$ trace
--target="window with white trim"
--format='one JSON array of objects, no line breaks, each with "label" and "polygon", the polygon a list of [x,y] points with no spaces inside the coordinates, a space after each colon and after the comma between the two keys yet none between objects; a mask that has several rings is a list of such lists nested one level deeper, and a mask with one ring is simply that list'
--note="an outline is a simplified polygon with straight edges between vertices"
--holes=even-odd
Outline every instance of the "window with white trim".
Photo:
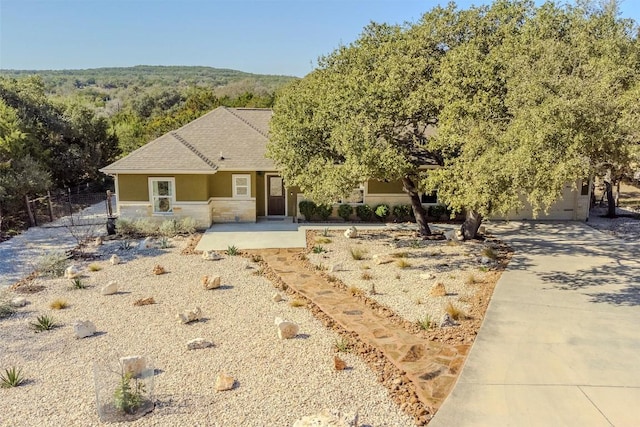
[{"label": "window with white trim", "polygon": [[173,212],[173,206],[175,202],[175,178],[153,178],[149,178],[149,183],[150,201],[152,202],[154,214],[165,214]]},{"label": "window with white trim", "polygon": [[233,188],[233,198],[251,198],[251,175],[247,174],[232,174]]}]

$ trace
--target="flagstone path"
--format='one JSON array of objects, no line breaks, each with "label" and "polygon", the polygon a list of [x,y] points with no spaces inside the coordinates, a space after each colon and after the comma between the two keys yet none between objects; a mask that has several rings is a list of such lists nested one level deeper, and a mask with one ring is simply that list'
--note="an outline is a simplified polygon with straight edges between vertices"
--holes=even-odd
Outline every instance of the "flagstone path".
[{"label": "flagstone path", "polygon": [[460,345],[456,346],[430,341],[410,333],[400,326],[393,323],[352,295],[331,285],[325,278],[308,270],[296,256],[300,254],[300,249],[274,249],[259,251],[265,261],[287,286],[311,300],[320,310],[333,319],[346,330],[357,334],[360,340],[380,350],[390,362],[406,375],[415,386],[418,397],[425,406],[437,410],[452,389],[471,345]]}]

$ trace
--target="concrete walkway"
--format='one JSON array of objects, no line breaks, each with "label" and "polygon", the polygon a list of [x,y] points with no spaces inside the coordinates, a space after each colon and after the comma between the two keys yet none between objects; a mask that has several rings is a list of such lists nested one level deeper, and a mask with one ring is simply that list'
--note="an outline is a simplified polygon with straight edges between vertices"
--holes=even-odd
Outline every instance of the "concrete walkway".
[{"label": "concrete walkway", "polygon": [[640,245],[612,238],[585,225],[570,223],[513,223],[490,228],[515,248],[515,256],[497,284],[482,327],[455,388],[431,422],[429,427],[492,426],[640,426]]}]

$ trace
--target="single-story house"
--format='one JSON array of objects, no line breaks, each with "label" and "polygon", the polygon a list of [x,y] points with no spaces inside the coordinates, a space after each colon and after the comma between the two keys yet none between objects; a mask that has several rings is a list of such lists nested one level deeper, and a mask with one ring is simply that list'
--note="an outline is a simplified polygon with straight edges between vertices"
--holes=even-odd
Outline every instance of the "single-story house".
[{"label": "single-story house", "polygon": [[[272,160],[265,157],[269,124],[273,112],[269,109],[219,107],[197,119],[152,141],[119,160],[101,169],[103,173],[114,176],[118,203],[118,216],[123,219],[146,218],[159,220],[188,217],[194,218],[198,227],[205,228],[216,222],[254,222],[261,217],[301,217],[298,211],[299,202],[305,198],[295,187],[287,187]],[[347,202],[355,206],[365,203],[372,207],[383,202],[389,205],[409,204],[408,196],[404,193],[400,182],[368,181],[354,191]],[[579,187],[579,182],[567,185],[563,199],[554,205],[545,219],[585,220],[588,216],[590,188]],[[424,205],[437,205],[437,194],[422,195]],[[515,219],[532,219],[526,209],[509,217]]]}]

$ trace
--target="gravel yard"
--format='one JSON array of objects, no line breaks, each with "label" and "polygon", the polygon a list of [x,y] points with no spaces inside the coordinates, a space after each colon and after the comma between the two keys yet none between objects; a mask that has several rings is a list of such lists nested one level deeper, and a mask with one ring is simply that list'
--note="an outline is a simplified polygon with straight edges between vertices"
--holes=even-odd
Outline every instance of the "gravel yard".
[{"label": "gravel yard", "polygon": [[[324,327],[303,307],[293,309],[286,300],[275,304],[271,299],[275,291],[271,283],[259,275],[257,265],[243,257],[225,256],[221,261],[206,261],[196,255],[180,255],[186,240],[178,239],[170,249],[120,250],[117,242],[106,242],[100,249],[100,271],[88,271],[89,262],[75,263],[83,268],[82,279],[87,289],[71,289],[69,279],[36,279],[34,285],[44,285],[45,291],[25,295],[29,303],[14,315],[0,321],[0,368],[20,366],[28,382],[18,388],[0,389],[0,426],[99,425],[95,401],[93,362],[117,363],[120,356],[148,355],[156,368],[155,391],[156,408],[152,413],[128,425],[291,426],[298,418],[320,412],[324,408],[337,409],[347,413],[358,412],[361,425],[390,426],[414,425],[412,419],[401,411],[362,360],[350,353],[339,353],[349,368],[340,372],[334,369],[335,343],[339,335]],[[288,340],[279,340],[274,323],[275,316],[296,322],[301,327],[298,337]],[[61,327],[35,334],[28,325],[40,314],[50,314]],[[99,332],[93,337],[75,339],[72,324],[76,319],[91,320]],[[203,310],[203,320],[188,324],[177,323],[176,313],[197,306]],[[236,378],[236,388],[218,393],[214,387],[216,377],[221,371]],[[203,275],[221,275],[222,288],[204,290],[200,281]],[[187,351],[186,342],[195,338],[203,338],[216,344],[211,348]],[[104,296],[99,291],[111,280],[118,281],[120,290],[117,294]],[[48,305],[57,298],[65,299],[70,307],[53,311]],[[134,307],[134,301],[152,296],[157,304]],[[107,261],[113,252],[123,259],[123,264],[112,265]],[[159,263],[168,273],[156,276],[151,271]]]}]

